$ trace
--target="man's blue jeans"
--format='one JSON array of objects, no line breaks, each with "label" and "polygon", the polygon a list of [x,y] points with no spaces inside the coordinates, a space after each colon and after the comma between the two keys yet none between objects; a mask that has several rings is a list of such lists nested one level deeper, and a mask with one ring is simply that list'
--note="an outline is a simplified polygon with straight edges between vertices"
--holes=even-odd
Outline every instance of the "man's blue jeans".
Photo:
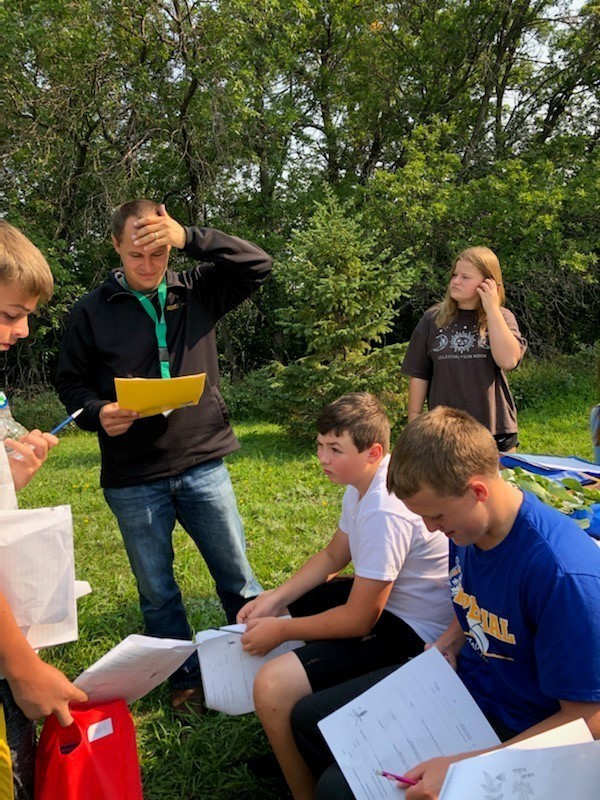
[{"label": "man's blue jeans", "polygon": [[[207,563],[229,622],[233,622],[238,611],[248,598],[256,596],[261,590],[246,557],[244,532],[228,471],[220,458],[192,468],[177,476],[130,487],[104,489],[105,497],[119,524],[133,573],[137,581],[146,634],[155,636],[190,640],[192,634],[188,623],[179,588],[174,578],[172,534],[176,519],[192,538]],[[169,678],[175,688],[191,688],[199,683],[200,675],[197,655],[195,654]]]}]

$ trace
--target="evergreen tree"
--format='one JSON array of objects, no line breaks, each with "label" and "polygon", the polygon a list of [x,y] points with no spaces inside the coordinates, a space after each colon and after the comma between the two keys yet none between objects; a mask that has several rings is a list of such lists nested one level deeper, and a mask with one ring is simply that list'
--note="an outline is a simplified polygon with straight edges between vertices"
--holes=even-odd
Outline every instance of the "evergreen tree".
[{"label": "evergreen tree", "polygon": [[314,432],[315,418],[321,408],[345,392],[363,390],[372,392],[382,399],[394,421],[402,417],[405,403],[404,383],[399,371],[404,345],[382,346],[385,335],[391,330],[398,299],[410,290],[413,280],[413,270],[407,266],[405,257],[391,258],[388,250],[381,250],[376,234],[365,232],[359,215],[353,216],[349,206],[341,204],[331,191],[327,191],[324,202],[319,203],[305,230],[296,232],[292,238],[289,256],[278,268],[277,278],[283,285],[287,303],[279,311],[279,323],[285,334],[302,347],[305,354],[287,365],[275,364],[271,384],[278,418],[296,435],[308,435]]}]

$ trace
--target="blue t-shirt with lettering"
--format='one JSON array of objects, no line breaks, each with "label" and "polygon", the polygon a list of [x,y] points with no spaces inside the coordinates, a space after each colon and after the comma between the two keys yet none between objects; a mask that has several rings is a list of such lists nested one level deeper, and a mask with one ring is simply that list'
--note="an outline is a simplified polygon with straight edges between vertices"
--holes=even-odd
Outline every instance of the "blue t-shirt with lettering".
[{"label": "blue t-shirt with lettering", "polygon": [[559,699],[584,702],[600,702],[600,549],[588,535],[564,514],[542,503],[534,496],[524,491],[524,499],[512,529],[500,544],[486,552],[473,545],[459,548],[450,542],[450,583],[455,611],[468,639],[460,655],[458,673],[484,713],[496,717],[517,733],[559,711]]}]

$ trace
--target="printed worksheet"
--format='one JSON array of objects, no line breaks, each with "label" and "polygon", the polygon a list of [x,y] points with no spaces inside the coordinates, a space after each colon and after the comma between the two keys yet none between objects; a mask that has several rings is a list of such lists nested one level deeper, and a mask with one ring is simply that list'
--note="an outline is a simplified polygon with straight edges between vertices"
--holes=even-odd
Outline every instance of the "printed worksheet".
[{"label": "printed worksheet", "polygon": [[253,656],[242,650],[241,637],[247,626],[240,624],[225,626],[218,630],[207,630],[196,634],[196,641],[200,646],[198,650],[206,707],[231,715],[237,715],[252,712],[254,707],[252,692],[255,677],[261,666],[269,660],[303,645],[302,641],[291,641],[283,643],[265,656]]},{"label": "printed worksheet", "polygon": [[132,634],[124,639],[79,676],[73,683],[88,694],[90,701],[102,702],[122,698],[129,704],[142,697],[168,678],[177,669],[197,650],[197,645],[191,641],[168,639]]},{"label": "printed worksheet", "polygon": [[400,774],[431,757],[474,751],[499,745],[498,738],[456,673],[436,649],[432,648],[419,655],[358,697],[321,721],[319,727],[357,800],[398,800],[404,795],[397,783],[381,777],[377,772],[382,770]]},{"label": "printed worksheet", "polygon": [[583,743],[536,749],[509,747],[481,756],[467,759],[452,765],[447,774],[440,796],[440,800],[464,800],[468,798],[480,798],[484,800],[552,800],[558,797],[568,797],[577,800],[594,800],[598,797],[600,784],[600,740]]}]

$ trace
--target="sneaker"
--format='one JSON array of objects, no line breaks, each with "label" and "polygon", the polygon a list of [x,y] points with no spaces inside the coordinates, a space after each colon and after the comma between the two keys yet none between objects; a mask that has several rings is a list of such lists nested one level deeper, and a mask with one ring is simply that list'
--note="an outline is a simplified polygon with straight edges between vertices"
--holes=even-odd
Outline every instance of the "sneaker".
[{"label": "sneaker", "polygon": [[203,689],[201,683],[195,687],[184,689],[173,688],[171,691],[171,706],[175,714],[183,716],[189,716],[200,717],[206,709]]}]

